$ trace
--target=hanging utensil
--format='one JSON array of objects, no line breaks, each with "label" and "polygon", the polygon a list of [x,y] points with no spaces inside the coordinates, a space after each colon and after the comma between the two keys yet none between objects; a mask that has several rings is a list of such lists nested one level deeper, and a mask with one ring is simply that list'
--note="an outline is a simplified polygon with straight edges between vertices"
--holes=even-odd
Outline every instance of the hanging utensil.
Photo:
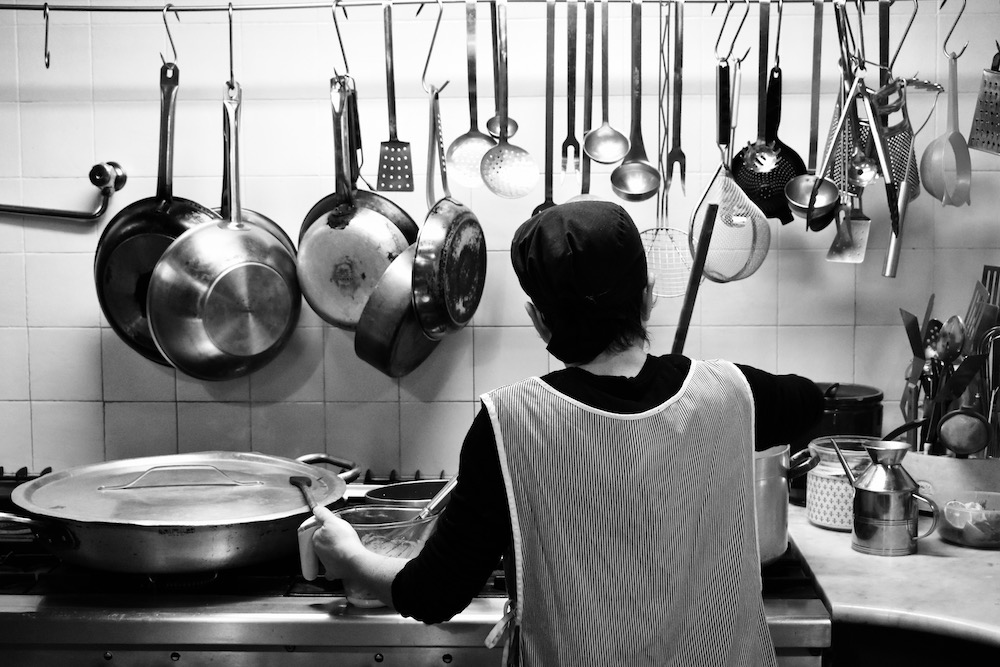
[{"label": "hanging utensil", "polygon": [[708,207],[705,220],[700,226],[697,249],[691,268],[688,283],[672,348],[672,354],[682,354],[699,287],[702,280],[707,255],[710,249],[718,211],[718,207],[715,203]]},{"label": "hanging utensil", "polygon": [[[594,9],[594,0],[585,0],[585,60],[584,73],[583,124],[585,134],[592,127],[593,113],[593,59],[595,18]],[[596,195],[590,195],[591,165],[591,159],[584,149],[581,155],[581,193],[573,197],[568,201],[576,201],[592,199],[599,199]]]},{"label": "hanging utensil", "polygon": [[554,97],[555,13],[555,0],[546,0],[546,49],[545,118],[545,153],[544,176],[544,201],[533,209],[532,215],[536,215],[542,211],[555,205],[553,199],[554,121],[553,117]]},{"label": "hanging utensil", "polygon": [[958,128],[958,85],[957,62],[968,46],[968,42],[959,52],[948,52],[947,44],[959,21],[966,7],[966,0],[963,0],[963,4],[942,45],[942,50],[948,59],[948,131],[930,143],[922,155],[920,165],[920,175],[923,180],[925,189],[944,205],[959,206],[970,204],[971,174],[971,158],[967,143]]},{"label": "hanging utensil", "polygon": [[470,129],[464,134],[454,140],[447,150],[446,161],[449,172],[457,183],[466,187],[475,188],[483,185],[480,167],[483,157],[496,143],[492,137],[478,129],[477,74],[476,41],[476,32],[477,0],[466,0],[467,64],[469,111],[470,119]]},{"label": "hanging utensil", "polygon": [[608,52],[609,40],[609,0],[604,0],[602,5],[601,24],[602,54],[602,104],[603,122],[601,126],[586,133],[584,139],[583,150],[594,161],[605,164],[615,163],[624,158],[629,149],[629,141],[624,135],[609,124],[609,56]]},{"label": "hanging utensil", "polygon": [[673,27],[672,90],[671,148],[666,158],[665,186],[668,191],[672,181],[675,164],[679,167],[682,192],[686,190],[686,157],[681,147],[682,80],[683,60],[683,36],[684,4],[683,0],[678,0],[674,6]]},{"label": "hanging utensil", "polygon": [[757,172],[747,169],[734,170],[734,178],[747,195],[761,210],[766,217],[779,219],[784,225],[793,220],[792,213],[785,195],[785,187],[791,179],[806,173],[805,165],[797,153],[778,139],[777,132],[780,123],[782,87],[782,75],[779,53],[783,6],[783,2],[779,0],[777,34],[775,45],[775,61],[768,77],[766,97],[765,128],[764,136],[768,146],[772,147],[775,153],[773,168],[764,172]]},{"label": "hanging utensil", "polygon": [[[491,13],[493,74],[494,80],[494,98],[496,105],[496,114],[487,121],[487,130],[494,139],[499,139],[501,132],[500,96],[502,89],[506,90],[507,81],[501,81],[499,43],[498,12],[496,0],[491,0],[490,5]],[[518,129],[518,123],[507,114],[507,118],[504,124],[508,138],[513,137]]]},{"label": "hanging utensil", "polygon": [[984,69],[976,106],[968,142],[969,148],[978,150],[1000,156],[1000,41],[996,41],[997,52],[993,57],[990,70]]},{"label": "hanging utensil", "polygon": [[616,195],[627,201],[645,201],[657,193],[661,179],[658,171],[648,160],[642,139],[641,120],[641,20],[642,4],[641,0],[631,0],[631,38],[632,42],[631,59],[631,120],[630,147],[622,162],[611,174],[611,186]]},{"label": "hanging utensil", "polygon": [[566,0],[567,6],[567,135],[561,146],[561,167],[563,173],[579,171],[579,161],[580,145],[575,135],[576,105],[576,78],[578,6],[576,0]]},{"label": "hanging utensil", "polygon": [[498,144],[485,154],[480,167],[482,177],[488,188],[496,195],[506,198],[521,198],[533,190],[538,179],[538,167],[528,151],[509,142],[508,123],[507,34],[507,0],[499,0],[495,3],[497,15],[498,77],[500,84],[499,103],[500,131]]},{"label": "hanging utensil", "polygon": [[739,152],[733,160],[731,168],[735,179],[739,185],[744,170],[754,173],[769,172],[774,168],[777,154],[773,147],[768,144],[766,137],[766,88],[768,69],[769,30],[770,20],[770,0],[759,0],[758,91],[757,137],[755,141],[748,142],[747,146]]},{"label": "hanging utensil", "polygon": [[167,62],[160,69],[160,114],[158,176],[155,196],[133,202],[118,212],[104,230],[98,243],[95,255],[94,272],[98,300],[103,313],[112,328],[126,344],[146,358],[162,365],[170,365],[156,346],[149,328],[147,297],[150,277],[157,262],[172,242],[186,231],[202,224],[219,220],[219,215],[194,201],[174,196],[172,184],[175,113],[180,71],[175,63]]},{"label": "hanging utensil", "polygon": [[376,189],[380,191],[404,191],[408,192],[413,190],[413,177],[412,160],[410,144],[399,140],[397,135],[393,45],[392,10],[392,0],[386,0],[383,4],[383,16],[389,135],[389,139],[381,143],[379,164],[376,183]]},{"label": "hanging utensil", "polygon": [[272,232],[243,219],[240,198],[239,155],[239,124],[242,90],[237,82],[229,81],[224,100],[224,126],[228,148],[228,217],[216,224],[201,225],[182,234],[166,249],[156,264],[150,277],[147,299],[150,331],[157,348],[172,365],[189,376],[204,380],[219,381],[244,376],[264,366],[276,357],[292,335],[300,313],[301,296],[296,273],[295,255]]}]

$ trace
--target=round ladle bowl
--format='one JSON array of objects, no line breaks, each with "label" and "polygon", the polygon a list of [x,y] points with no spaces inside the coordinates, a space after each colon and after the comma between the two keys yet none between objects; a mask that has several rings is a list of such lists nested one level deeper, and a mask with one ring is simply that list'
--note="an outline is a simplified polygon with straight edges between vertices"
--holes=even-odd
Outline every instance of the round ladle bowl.
[{"label": "round ladle bowl", "polygon": [[449,173],[459,185],[472,188],[483,185],[483,179],[481,173],[481,166],[483,158],[496,144],[495,140],[488,135],[478,130],[472,129],[459,137],[451,144],[446,153],[446,165]]},{"label": "round ladle bowl", "polygon": [[606,120],[602,125],[586,134],[584,138],[583,150],[590,159],[603,164],[611,164],[623,159],[629,150],[629,141],[622,133],[612,127]]},{"label": "round ladle bowl", "polygon": [[[500,120],[499,115],[495,115],[488,120],[486,124],[487,130],[494,139],[499,139],[501,132]],[[508,117],[507,122],[507,138],[514,136],[519,128],[518,123],[512,118]]]},{"label": "round ladle bowl", "polygon": [[784,189],[786,199],[793,214],[806,219],[809,215],[809,203],[812,192],[818,179],[820,181],[812,211],[812,219],[814,223],[821,223],[832,218],[839,200],[839,192],[835,184],[825,178],[819,179],[813,174],[803,174],[790,179]]},{"label": "round ladle bowl", "polygon": [[655,195],[660,185],[660,175],[656,168],[644,160],[626,160],[611,173],[611,182],[612,188],[616,195],[627,201],[643,201]]}]

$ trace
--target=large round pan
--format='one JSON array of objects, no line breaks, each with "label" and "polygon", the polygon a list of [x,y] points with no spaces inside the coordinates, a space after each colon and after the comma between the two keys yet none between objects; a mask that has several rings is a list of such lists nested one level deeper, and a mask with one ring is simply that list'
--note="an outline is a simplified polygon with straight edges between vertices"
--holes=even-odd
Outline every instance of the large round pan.
[{"label": "large round pan", "polygon": [[411,372],[427,359],[440,341],[425,336],[413,304],[412,279],[416,245],[413,244],[397,257],[383,274],[365,307],[358,324],[355,336],[355,351],[357,356],[390,377],[400,377]]},{"label": "large round pan", "polygon": [[[357,478],[360,470],[352,463],[322,454],[308,455],[297,460],[255,453],[233,452],[203,452],[120,460],[82,466],[38,477],[15,488],[10,499],[29,516],[0,513],[0,520],[25,524],[66,562],[103,570],[149,574],[206,572],[247,565],[291,555],[297,551],[297,527],[311,514],[298,488],[289,483],[291,475],[310,478],[312,496],[325,507],[343,499],[347,482]],[[340,475],[306,462],[328,462],[345,469]]]},{"label": "large round pan", "polygon": [[235,82],[227,90],[224,101],[226,142],[228,146],[228,218],[218,223],[205,225],[186,231],[169,246],[155,266],[150,280],[147,311],[153,339],[163,356],[184,373],[203,380],[226,380],[245,375],[260,368],[277,356],[293,332],[300,312],[301,302],[294,256],[273,232],[244,220],[241,212],[238,155],[238,131],[242,90]]},{"label": "large round pan", "polygon": [[364,308],[380,277],[394,259],[416,240],[418,230],[412,219],[394,203],[374,193],[357,191],[352,182],[353,128],[352,111],[353,85],[347,77],[335,77],[331,82],[331,101],[333,106],[336,191],[315,204],[303,221],[298,254],[298,276],[303,296],[320,317],[331,324],[347,330],[355,330]]},{"label": "large round pan", "polygon": [[218,220],[217,214],[195,202],[172,196],[174,117],[180,71],[174,63],[165,63],[160,70],[161,109],[160,120],[158,179],[156,196],[134,202],[122,209],[106,227],[98,243],[94,268],[97,296],[103,312],[113,330],[132,348],[148,359],[164,365],[169,365],[153,341],[148,322],[147,297],[148,285],[154,266],[171,243],[184,232],[206,222]]},{"label": "large round pan", "polygon": [[424,334],[431,339],[439,340],[448,334],[464,327],[471,319],[479,305],[485,284],[487,254],[483,231],[475,215],[464,205],[448,196],[437,201],[428,213],[418,235],[412,272],[412,296],[415,310]]}]

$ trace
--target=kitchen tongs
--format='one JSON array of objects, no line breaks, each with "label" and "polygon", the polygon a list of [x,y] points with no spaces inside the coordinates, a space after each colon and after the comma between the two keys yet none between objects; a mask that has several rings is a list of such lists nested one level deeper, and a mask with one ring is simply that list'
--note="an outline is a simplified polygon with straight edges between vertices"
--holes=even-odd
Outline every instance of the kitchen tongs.
[{"label": "kitchen tongs", "polygon": [[[852,81],[841,107],[841,113],[831,136],[836,137],[841,136],[846,124],[856,112],[858,99],[862,103],[870,127],[879,169],[885,183],[889,210],[893,231],[898,234],[899,218],[896,184],[892,174],[885,131],[872,99],[876,92],[865,84],[865,78],[867,74],[860,0],[855,0],[858,10],[858,27],[859,37],[856,42],[846,17],[845,8],[846,0],[835,0],[835,13],[842,37],[841,48],[844,70],[852,69]],[[827,151],[818,174],[827,174],[834,151],[833,149]],[[817,190],[820,182],[818,178],[813,190]]]}]

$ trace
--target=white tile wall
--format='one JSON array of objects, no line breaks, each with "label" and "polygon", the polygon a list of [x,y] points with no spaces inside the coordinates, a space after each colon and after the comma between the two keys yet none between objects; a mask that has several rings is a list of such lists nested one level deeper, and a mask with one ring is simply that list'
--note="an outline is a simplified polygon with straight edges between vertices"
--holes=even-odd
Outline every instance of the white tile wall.
[{"label": "white tile wall", "polygon": [[[93,255],[102,231],[118,210],[156,192],[160,54],[170,55],[158,7],[143,13],[53,12],[50,30],[51,68],[42,63],[44,31],[38,12],[0,12],[0,203],[86,209],[97,199],[86,175],[95,161],[118,160],[129,178],[99,224],[0,216],[0,465],[61,468],[116,457],[218,449],[259,451],[290,456],[321,451],[353,459],[379,474],[453,473],[462,439],[477,409],[477,395],[499,384],[558,368],[531,328],[507,254],[513,232],[543,198],[543,179],[525,199],[502,200],[484,188],[451,190],[477,213],[487,235],[489,270],[482,304],[470,326],[443,341],[421,367],[401,380],[387,378],[355,356],[353,334],[328,325],[305,305],[298,329],[279,359],[252,376],[218,383],[197,381],[137,355],[107,326],[97,304],[92,275]],[[924,191],[908,208],[897,279],[880,275],[889,233],[883,189],[870,187],[863,203],[873,221],[865,263],[851,266],[824,261],[834,229],[807,233],[801,221],[773,226],[770,253],[757,273],[743,282],[701,284],[684,350],[695,357],[725,357],[776,372],[796,372],[821,380],[869,384],[884,390],[886,431],[901,421],[897,403],[910,354],[897,310],[922,314],[930,293],[936,294],[936,317],[963,314],[983,264],[1000,264],[1000,158],[973,150],[972,206],[943,207]],[[233,70],[244,89],[241,146],[244,206],[273,218],[295,240],[304,214],[334,187],[329,77],[344,68],[328,9],[236,12]],[[174,194],[216,207],[221,193],[221,96],[230,71],[225,12],[190,12],[169,19],[182,71],[176,117]],[[721,19],[700,3],[686,6],[682,146],[688,158],[685,183],[676,176],[668,197],[669,225],[684,229],[720,159],[715,142],[715,40]],[[427,99],[420,81],[437,9],[429,7],[417,18],[409,5],[394,11],[398,132],[413,148],[416,191],[391,196],[420,224],[426,211]],[[544,160],[544,39],[543,2],[510,5],[510,113],[521,125],[512,142],[528,150],[541,168]],[[361,172],[371,182],[377,169],[379,144],[388,138],[381,9],[365,6],[338,20],[359,94],[365,161]],[[786,3],[780,50],[785,95],[779,136],[805,159],[807,155],[812,7],[805,3]],[[430,82],[451,81],[440,98],[445,144],[469,129],[461,6],[448,4],[427,72]],[[1000,10],[994,3],[970,3],[953,36],[953,45],[971,44],[959,63],[960,129],[968,131],[983,69],[992,57]],[[946,60],[938,47],[960,4],[920,0],[920,12],[897,61],[896,72],[946,82]],[[610,124],[630,133],[629,5],[610,4]],[[651,159],[659,153],[657,6],[643,6],[642,134]],[[482,4],[478,24],[479,126],[494,114],[487,5]],[[832,11],[824,32],[820,136],[827,134],[838,80]],[[651,351],[668,352],[673,343],[682,300],[660,298],[650,322]],[[756,134],[756,53],[745,61],[736,150]],[[555,124],[556,144],[565,136],[565,5],[558,7]],[[947,128],[945,98],[917,140],[917,156]],[[559,173],[557,148],[553,197],[560,202],[579,192],[579,175]],[[623,203],[642,230],[657,225],[655,202]],[[616,165],[592,165],[591,193],[614,199],[608,177]],[[908,99],[915,126],[930,111],[933,95],[916,91]],[[893,7],[893,42],[909,18],[909,2]],[[754,8],[736,47],[756,49]],[[877,42],[876,21],[865,21],[870,51]],[[599,69],[593,118],[601,122]],[[582,102],[578,100],[577,132],[582,136]]]}]

